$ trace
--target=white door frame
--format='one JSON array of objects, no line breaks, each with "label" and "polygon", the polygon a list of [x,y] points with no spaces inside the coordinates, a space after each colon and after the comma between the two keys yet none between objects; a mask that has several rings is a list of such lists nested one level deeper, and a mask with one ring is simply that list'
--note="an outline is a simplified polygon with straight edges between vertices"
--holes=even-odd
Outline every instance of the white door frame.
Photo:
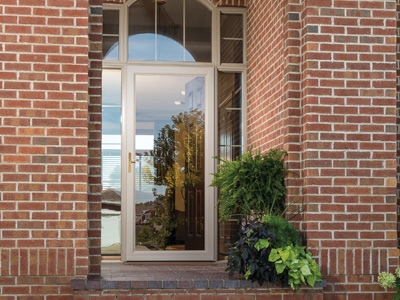
[{"label": "white door frame", "polygon": [[[125,80],[122,103],[122,189],[121,193],[122,217],[122,234],[121,257],[122,261],[215,261],[217,252],[216,233],[216,213],[215,192],[214,188],[210,187],[215,164],[213,158],[215,154],[215,103],[214,80],[215,72],[213,67],[144,66],[136,66],[130,65],[126,67],[124,79]],[[135,112],[135,105],[134,101],[135,93],[134,88],[135,74],[164,75],[196,75],[205,77],[205,151],[204,155],[205,159],[205,188],[204,229],[205,239],[205,250],[189,250],[183,251],[179,250],[167,251],[134,251],[135,240],[135,208],[134,201],[129,201],[126,199],[134,199],[134,184],[129,184],[134,182],[135,172],[128,173],[128,152],[135,153],[134,134],[135,130],[135,115],[129,114],[129,112]]]}]

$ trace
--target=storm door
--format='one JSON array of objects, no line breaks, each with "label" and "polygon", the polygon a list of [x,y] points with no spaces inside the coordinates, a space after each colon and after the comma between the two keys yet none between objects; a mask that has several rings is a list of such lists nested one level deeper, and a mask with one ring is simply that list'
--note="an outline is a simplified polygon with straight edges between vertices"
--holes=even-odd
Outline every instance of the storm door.
[{"label": "storm door", "polygon": [[214,142],[214,113],[213,68],[171,67],[139,67],[127,66],[126,96],[123,102],[123,151],[122,186],[123,235],[125,242],[122,251],[122,257],[124,261],[145,260],[153,261],[180,260],[214,260],[215,246],[215,207],[213,190],[209,187],[213,170]]}]

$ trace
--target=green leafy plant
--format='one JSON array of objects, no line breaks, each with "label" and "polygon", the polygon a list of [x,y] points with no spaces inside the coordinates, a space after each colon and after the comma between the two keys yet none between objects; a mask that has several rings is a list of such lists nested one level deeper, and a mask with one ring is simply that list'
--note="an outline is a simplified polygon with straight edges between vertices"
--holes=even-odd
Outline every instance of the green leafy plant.
[{"label": "green leafy plant", "polygon": [[303,285],[307,285],[314,287],[315,283],[323,280],[317,263],[312,257],[311,252],[305,252],[305,247],[290,245],[283,248],[275,248],[271,250],[268,260],[274,263],[277,275],[287,272],[288,276],[288,283],[292,289],[297,290]]},{"label": "green leafy plant", "polygon": [[298,245],[300,240],[300,234],[292,224],[288,222],[288,220],[282,217],[273,215],[265,215],[262,221],[267,224],[270,231],[274,232],[276,236],[276,240],[271,242],[273,248],[281,248],[292,245]]},{"label": "green leafy plant", "polygon": [[400,267],[397,267],[394,274],[387,272],[383,272],[379,273],[378,278],[378,283],[384,288],[394,288],[396,289],[396,293],[394,296],[393,300],[400,300]]},{"label": "green leafy plant", "polygon": [[263,155],[259,152],[253,154],[251,150],[243,154],[233,161],[227,161],[219,160],[219,171],[215,174],[211,185],[219,188],[218,206],[219,208],[219,221],[221,222],[229,219],[234,216],[245,217],[252,215],[259,217],[265,214],[283,215],[284,211],[286,194],[284,180],[287,170],[284,164],[284,157],[288,154],[284,151],[279,149],[272,149]]}]

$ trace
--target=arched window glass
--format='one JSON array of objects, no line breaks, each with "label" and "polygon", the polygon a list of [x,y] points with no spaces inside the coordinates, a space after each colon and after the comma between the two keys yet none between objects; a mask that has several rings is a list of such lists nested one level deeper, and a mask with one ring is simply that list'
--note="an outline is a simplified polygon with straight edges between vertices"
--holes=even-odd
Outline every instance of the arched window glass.
[{"label": "arched window glass", "polygon": [[145,61],[185,62],[211,62],[211,53],[212,49],[211,42],[211,12],[202,4],[196,0],[160,0],[156,1],[138,0],[129,7],[128,52],[128,60]]}]

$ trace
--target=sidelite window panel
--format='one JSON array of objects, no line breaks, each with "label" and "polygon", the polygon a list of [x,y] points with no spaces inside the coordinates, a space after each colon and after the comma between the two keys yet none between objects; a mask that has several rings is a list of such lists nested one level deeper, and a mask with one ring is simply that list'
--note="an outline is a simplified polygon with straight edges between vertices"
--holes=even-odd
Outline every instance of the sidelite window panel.
[{"label": "sidelite window panel", "polygon": [[104,10],[103,13],[103,58],[107,60],[119,60],[119,37],[120,39],[119,30],[119,10]]},{"label": "sidelite window panel", "polygon": [[[218,96],[217,100],[218,106],[217,110],[218,120],[218,156],[223,160],[235,160],[238,156],[242,154],[243,145],[242,122],[243,117],[242,84],[242,73],[234,72],[218,72]],[[234,243],[237,238],[238,228],[238,222],[235,218],[234,220],[229,220],[219,224],[218,229],[218,259],[225,259],[228,254],[229,244]]]},{"label": "sidelite window panel", "polygon": [[102,169],[102,226],[101,255],[120,255],[123,261],[210,261],[226,258],[226,243],[232,242],[237,232],[231,225],[217,224],[216,191],[210,186],[217,161],[212,157],[219,156],[225,160],[235,159],[245,147],[243,138],[244,106],[243,91],[245,72],[243,20],[245,16],[243,9],[221,8],[212,5],[209,0],[128,0],[121,4],[104,4],[103,46]]},{"label": "sidelite window panel", "polygon": [[236,73],[218,72],[218,145],[219,151],[218,156],[224,160],[234,160],[241,154],[243,145],[242,136],[242,77],[241,73]]},{"label": "sidelite window panel", "polygon": [[244,63],[244,42],[243,19],[243,14],[226,14],[222,13],[220,17],[220,57],[221,63]]},{"label": "sidelite window panel", "polygon": [[118,255],[121,250],[121,184],[122,180],[121,167],[121,152],[122,148],[121,131],[121,70],[104,70],[102,76],[103,81],[102,92],[102,231],[101,251],[103,255]]}]

